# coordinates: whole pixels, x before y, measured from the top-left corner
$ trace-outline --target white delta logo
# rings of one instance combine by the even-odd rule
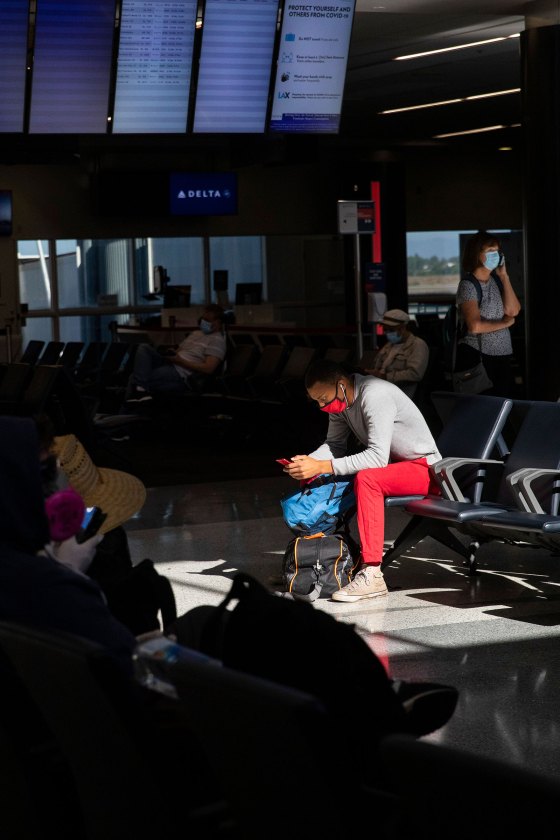
[[[189,189],[187,190],[180,190],[178,193],[178,199],[205,199],[228,198],[232,195],[229,189]]]

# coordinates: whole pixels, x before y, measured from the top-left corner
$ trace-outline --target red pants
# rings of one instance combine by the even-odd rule
[[[384,497],[391,496],[415,494],[424,495],[431,493],[439,495],[439,489],[436,484],[432,483],[426,458],[410,461],[396,462],[384,467],[360,470],[356,475],[354,485],[357,502],[357,518],[363,564],[381,565],[384,547]]]

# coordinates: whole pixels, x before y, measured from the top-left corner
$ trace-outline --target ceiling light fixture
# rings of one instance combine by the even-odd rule
[[[434,135],[434,139],[442,139],[452,137],[493,131],[519,127],[521,124],[512,124],[510,125],[497,125],[462,131],[442,134]]]
[[[470,95],[464,98],[468,101],[471,100],[475,100],[513,94],[521,92],[521,88],[517,88],[509,89],[493,92],[475,95]]]
[[[421,104],[413,106],[409,106],[392,109],[389,109],[379,112],[380,115],[385,115],[409,111],[435,107],[458,103],[464,100],[460,98],[454,98],[456,99],[445,100],[434,102]]]
[[[513,94],[520,93],[521,88],[510,89],[463,97],[410,106],[385,110],[378,113],[384,115],[435,107],[458,103],[467,101]]]
[[[491,39],[443,48],[396,57],[392,60],[399,61],[409,60],[428,56],[475,47],[476,47],[499,42],[513,38],[519,38],[521,33],[516,33],[508,36],[503,36]]]

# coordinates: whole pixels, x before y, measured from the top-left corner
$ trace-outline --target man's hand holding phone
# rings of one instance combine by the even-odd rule
[[[292,478],[308,483],[322,474],[333,473],[332,464],[330,461],[318,460],[307,455],[295,455],[291,460],[289,466],[284,469],[289,473]]]
[[[289,465],[292,462],[288,459],[284,458],[278,458],[280,459],[276,459],[277,463],[278,463],[285,467]]]

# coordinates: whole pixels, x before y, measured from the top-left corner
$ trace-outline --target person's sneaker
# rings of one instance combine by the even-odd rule
[[[132,392],[126,399],[126,403],[138,403],[152,400],[153,399],[152,395],[143,388],[136,386]]]
[[[383,575],[379,566],[364,565],[356,574],[353,580],[341,589],[332,594],[332,599],[337,601],[352,602],[364,599],[387,595],[388,592]]]
[[[419,737],[429,734],[445,725],[454,713],[458,700],[459,693],[457,689],[450,686],[433,683],[422,683],[394,681],[393,688],[406,714],[408,732]]]

